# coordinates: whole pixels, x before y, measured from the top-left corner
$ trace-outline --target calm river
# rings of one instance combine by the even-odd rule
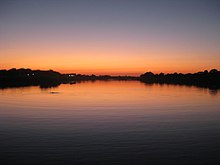
[[[18,164],[23,165],[40,164],[59,164],[63,165],[70,164],[86,164],[90,165],[109,164],[130,164],[134,165],[138,164],[142,165],[147,164],[193,164],[197,165],[202,164],[220,164],[220,91],[215,91],[207,89],[194,87],[173,85],[145,84],[138,81],[88,81],[71,85],[67,84],[63,84],[55,88],[41,89],[35,86],[31,87],[0,89],[0,164]]]

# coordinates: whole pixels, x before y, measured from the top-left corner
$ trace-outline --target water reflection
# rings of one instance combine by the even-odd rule
[[[192,87],[194,88],[196,87],[204,90],[204,89],[209,91],[209,92],[212,96],[216,96],[220,90],[218,89],[212,89],[204,87],[199,87],[191,85],[178,84],[174,84],[158,83],[146,83],[136,80],[119,80],[117,81],[127,82],[125,81],[131,82],[142,83],[146,85],[144,86],[151,86],[155,85],[164,86],[172,86],[172,87],[176,86],[180,87],[182,86],[186,86],[190,88]],[[10,88],[26,88],[35,86],[40,88],[42,90],[47,90],[59,87],[63,83],[58,83],[54,82],[56,83],[46,83],[39,85],[28,84],[24,85],[17,84],[17,85],[15,84],[3,86],[0,85],[0,90],[4,90]],[[88,83],[103,82],[113,82],[118,80],[88,80],[86,81],[76,81],[67,83],[65,84],[72,85],[82,83]]]
[[[210,88],[209,93],[213,96],[217,96],[219,90],[211,90]]]
[[[8,88],[0,91],[0,153],[2,160],[16,162],[20,164],[112,164],[116,163],[121,164],[163,164],[167,163],[172,164],[189,164],[192,162],[195,164],[208,164],[212,163],[216,164],[219,160],[220,146],[219,137],[220,139],[220,97],[218,92],[211,92],[205,88],[198,88],[193,86],[189,86],[158,84],[145,84],[138,81],[98,81],[92,82],[88,81],[70,85],[66,83],[54,88],[40,88],[36,86],[19,88]]]

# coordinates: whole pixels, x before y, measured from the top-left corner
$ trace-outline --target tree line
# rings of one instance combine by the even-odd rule
[[[193,73],[189,73],[185,74],[181,73],[164,74],[166,73],[155,74],[151,72],[147,72],[136,77],[132,76],[118,76],[102,75],[98,76],[93,74],[91,75],[86,75],[73,73],[69,74],[62,74],[58,72],[51,70],[39,70],[23,69],[25,68],[17,69],[13,68],[8,70],[0,70],[0,87],[5,88],[3,87],[23,86],[38,85],[41,87],[50,87],[57,86],[63,83],[70,83],[72,84],[79,81],[83,81],[92,80],[92,81],[99,80],[138,80],[145,83],[152,83],[169,84],[192,85],[211,88],[216,89],[220,89],[220,73],[217,69],[213,69],[209,71],[207,70],[201,72]]]
[[[211,69],[210,71],[206,70],[201,72],[193,73],[189,73],[185,74],[181,73],[165,74],[164,73],[156,74],[155,74],[151,72],[147,72],[141,75],[140,76],[140,80],[147,83],[159,83],[163,84],[164,83],[168,84],[193,85],[203,87],[207,87],[215,89],[216,88],[220,88],[220,71],[219,71],[216,69]]]

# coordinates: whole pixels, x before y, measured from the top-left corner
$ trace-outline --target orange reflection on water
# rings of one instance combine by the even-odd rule
[[[88,81],[71,85],[67,84],[63,84],[56,88],[44,89],[37,87],[14,88],[2,90],[0,92],[1,97],[0,106],[0,115],[5,115],[37,117],[64,118],[88,118],[94,120],[102,118],[111,118],[114,116],[119,116],[123,118],[123,120],[133,120],[134,116],[159,115],[164,115],[182,113],[195,111],[197,109],[202,106],[217,106],[215,101],[220,99],[218,93],[216,97],[212,97],[207,89],[192,87],[173,85],[145,84],[138,81]],[[193,109],[187,108],[191,106],[196,107]]]

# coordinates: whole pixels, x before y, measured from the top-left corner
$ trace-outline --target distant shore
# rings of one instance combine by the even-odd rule
[[[39,86],[42,88],[47,88],[59,86],[61,84],[74,84],[81,81],[110,80],[134,80],[149,84],[149,83],[170,84],[187,85],[207,88],[214,89],[220,89],[220,73],[217,69],[213,69],[209,71],[206,70],[201,72],[184,74],[180,73],[164,74],[165,73],[155,74],[151,72],[147,72],[137,77],[133,76],[120,76],[100,75],[98,76],[93,74],[91,75],[75,74],[77,73],[64,74],[51,70],[40,70],[22,69],[24,68],[18,69],[13,68],[8,70],[0,70],[0,88],[16,87],[29,86]]]

